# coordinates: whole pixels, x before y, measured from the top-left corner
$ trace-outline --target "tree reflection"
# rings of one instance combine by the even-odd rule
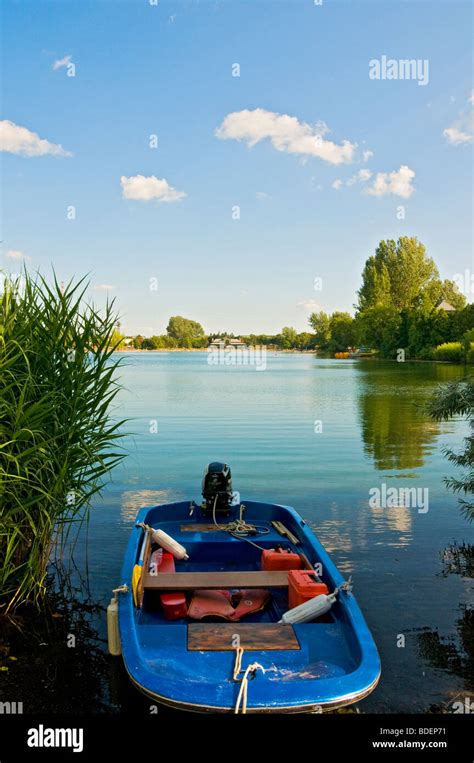
[[[458,676],[463,679],[466,693],[474,691],[474,609],[465,604],[461,604],[459,608],[461,615],[456,622],[457,638],[442,638],[436,630],[426,629],[422,632],[417,634],[418,647],[420,656],[429,662],[432,667]],[[454,542],[445,548],[442,553],[442,566],[440,574],[445,577],[454,573],[464,578],[472,577],[474,558],[474,545]],[[452,696],[449,701],[442,706],[434,706],[430,709],[435,712],[453,712],[454,700],[463,693],[459,692]]]
[[[425,458],[442,428],[446,431],[446,425],[441,425],[431,420],[426,413],[425,408],[426,401],[433,387],[441,381],[452,378],[457,378],[463,371],[458,367],[432,364],[420,366],[412,364],[367,362],[359,361],[360,391],[358,403],[365,452],[373,458],[376,468],[380,470],[411,470],[423,466]]]
[[[429,629],[417,634],[419,653],[422,658],[428,660],[432,667],[454,674],[470,681],[474,680],[474,610],[466,606],[460,606],[461,616],[456,622],[456,627],[458,635],[457,639],[441,637],[437,631]]]
[[[442,565],[441,576],[446,577],[450,574],[457,574],[463,577],[474,578],[474,545],[465,543],[459,544],[455,542],[443,549],[442,556]]]

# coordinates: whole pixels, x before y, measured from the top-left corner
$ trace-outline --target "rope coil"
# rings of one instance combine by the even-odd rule
[[[214,524],[218,530],[227,532],[234,537],[243,540],[261,550],[265,549],[247,538],[246,536],[250,534],[255,535],[261,535],[270,533],[270,529],[266,527],[247,524],[243,517],[243,512],[245,508],[243,504],[240,505],[239,518],[231,522],[224,524],[218,524],[216,517],[217,494],[214,501],[212,515]]]

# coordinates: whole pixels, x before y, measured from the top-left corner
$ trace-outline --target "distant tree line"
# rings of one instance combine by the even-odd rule
[[[232,339],[239,339],[242,343],[253,346],[262,345],[282,349],[302,350],[316,350],[316,338],[314,334],[309,332],[297,332],[293,327],[284,327],[278,335],[260,334],[241,335],[237,337],[233,333],[223,332],[216,332],[206,335],[202,326],[198,322],[179,316],[172,316],[169,321],[166,334],[147,337],[139,334],[133,337],[129,343],[134,349],[145,350],[172,349],[200,349],[207,348],[211,342],[215,340],[227,343]],[[116,330],[113,337],[115,345],[119,344],[122,350],[125,345],[125,337]]]
[[[382,358],[394,358],[400,349],[404,350],[407,358],[449,360],[456,362],[474,360],[474,304],[466,304],[465,298],[452,280],[441,280],[436,264],[426,253],[424,245],[414,237],[402,237],[397,240],[381,241],[375,252],[365,263],[354,316],[347,312],[336,311],[331,314],[322,311],[311,313],[308,324],[313,331],[301,332],[290,326],[283,327],[278,335],[252,334],[236,337],[225,332],[217,332],[207,335],[199,322],[179,316],[170,317],[165,335],[146,337],[139,335],[133,337],[131,343],[134,348],[147,350],[180,348],[189,349],[204,349],[214,340],[228,341],[237,338],[247,345],[262,345],[282,350],[315,351],[325,356],[363,346],[370,348]]]

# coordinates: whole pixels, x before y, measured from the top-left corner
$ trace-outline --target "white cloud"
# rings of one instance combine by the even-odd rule
[[[373,173],[365,168],[360,170],[348,179],[345,183],[339,179],[335,180],[331,186],[337,190],[340,190],[344,184],[348,187],[352,186],[359,182],[365,182],[370,179]]]
[[[314,300],[313,299],[309,299],[307,300],[303,300],[298,302],[296,306],[305,310],[305,311],[312,312],[321,309],[319,304]]]
[[[443,131],[443,135],[446,139],[449,144],[454,145],[459,145],[473,141],[473,135],[465,132],[454,126],[451,127],[447,128]]]
[[[252,110],[244,110],[228,114],[215,132],[216,136],[220,139],[246,140],[248,146],[252,147],[262,140],[268,138],[276,150],[293,154],[316,157],[335,165],[353,162],[356,145],[344,139],[340,145],[322,137],[330,130],[324,122],[318,122],[313,126],[299,120],[295,117],[284,114],[280,114],[259,108]]]
[[[52,69],[55,71],[71,63],[72,57],[71,55],[65,55],[64,58],[56,60],[54,62],[52,65]]]
[[[3,151],[27,157],[49,155],[67,157],[73,156],[70,152],[64,150],[61,145],[51,143],[45,139],[41,139],[37,134],[8,120],[2,120],[0,123],[0,150]]]
[[[376,174],[373,184],[365,190],[365,193],[376,196],[381,196],[393,194],[405,198],[409,198],[415,190],[412,185],[412,181],[416,173],[406,165],[401,165],[398,171],[386,173],[380,172]]]
[[[108,284],[97,284],[92,288],[97,291],[107,291],[114,290],[116,287],[114,285]]]
[[[370,179],[373,173],[370,170],[366,169],[361,169],[357,174],[357,179],[361,182],[365,182]]]
[[[268,194],[264,192],[259,191],[257,192],[256,193],[256,199],[260,201],[263,201],[270,197],[269,196]]]
[[[172,188],[164,178],[160,179],[154,176],[147,177],[142,175],[138,175],[129,177],[122,176],[120,180],[122,188],[122,194],[124,198],[145,201],[150,201],[154,199],[164,202],[174,202],[179,201],[186,197],[186,193]]]
[[[8,251],[7,251],[5,256],[10,259],[15,260],[31,261],[32,258],[21,251],[19,250],[10,250]]]
[[[474,109],[467,107],[467,109],[461,111],[457,120],[450,126],[443,131],[443,135],[448,143],[455,146],[461,145],[472,142],[474,138]],[[471,93],[467,100],[468,104],[474,107],[474,91],[471,91]]]
[[[366,162],[373,156],[373,151],[369,150],[364,150],[363,153],[363,161]]]

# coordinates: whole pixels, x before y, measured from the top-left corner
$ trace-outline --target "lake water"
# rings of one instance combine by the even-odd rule
[[[443,446],[460,447],[467,428],[464,422],[434,423],[425,416],[423,405],[437,384],[462,376],[463,368],[444,365],[324,360],[309,354],[267,354],[267,369],[258,371],[254,366],[208,366],[206,352],[172,353],[124,353],[118,415],[128,417],[127,458],[94,506],[86,534],[82,532],[75,550],[74,594],[85,603],[75,620],[73,607],[57,608],[84,645],[82,659],[80,648],[61,652],[61,671],[68,671],[68,695],[61,690],[61,675],[49,676],[50,707],[107,711],[125,707],[136,709],[147,701],[130,686],[119,663],[105,656],[105,608],[112,588],[120,584],[122,558],[136,512],[141,506],[182,499],[200,499],[200,483],[204,466],[215,459],[231,464],[234,488],[245,498],[290,504],[300,512],[321,539],[344,575],[352,575],[355,594],[378,645],[382,662],[382,679],[376,691],[359,705],[362,712],[420,712],[451,705],[459,693],[462,699],[472,688],[472,582],[457,546],[473,541],[472,526],[461,516],[456,498],[442,482],[454,470],[442,453]],[[370,507],[370,490],[382,486],[427,488],[429,504],[419,507]],[[45,646],[59,652],[53,635]]]

